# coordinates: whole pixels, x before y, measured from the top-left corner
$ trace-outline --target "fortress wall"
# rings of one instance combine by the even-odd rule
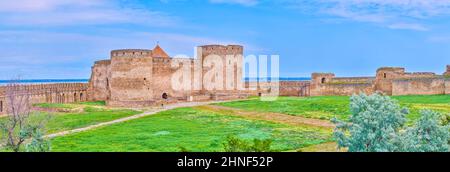
[[[131,58],[129,57],[111,57],[111,71],[110,88],[111,96],[110,98],[111,102],[108,101],[108,104],[112,104],[116,101],[148,101],[152,99],[153,90],[151,86],[153,78],[152,73],[152,68],[153,64],[152,59],[149,54],[148,56],[136,57]]]
[[[274,83],[268,82],[262,82],[258,83],[254,81],[250,81],[252,82],[245,82],[244,86],[247,90],[244,92],[246,93],[253,96],[257,96],[260,94],[265,94],[269,93],[270,89],[279,86],[279,95],[282,96],[309,96],[310,94],[310,90],[311,82],[309,81],[282,81]],[[250,89],[250,85],[256,86],[258,87],[251,87],[255,89],[254,90]]]
[[[111,74],[110,71],[111,60],[104,60],[102,61],[97,61],[92,68],[91,78],[90,78],[88,91],[89,93],[89,100],[92,101],[105,101],[109,99],[109,87],[110,83],[109,79]]]
[[[431,72],[416,72],[412,73],[405,73],[403,77],[406,78],[410,78],[425,77],[435,77],[436,75],[435,73]]]
[[[309,95],[310,89],[309,91],[310,82],[308,81],[281,81],[279,90],[280,92],[280,96],[309,96]]]
[[[445,81],[445,94],[450,94],[450,78],[447,78]]]
[[[311,90],[310,92],[311,96],[348,96],[361,93],[370,94],[374,93],[373,84],[339,84],[327,83],[325,84],[321,84],[313,85],[311,86]]]
[[[335,77],[330,80],[329,83],[350,83],[370,83],[374,82],[375,78],[376,77]]]
[[[153,70],[152,68],[153,75],[153,79],[152,84],[153,94],[152,96],[154,100],[161,100],[163,99],[163,95],[164,93],[171,99],[175,97],[183,97],[183,93],[177,92],[172,88],[172,79],[173,73],[179,68],[172,68],[171,66],[172,60],[169,58],[153,58]]]
[[[428,95],[441,94],[445,94],[445,82],[444,78],[412,78],[408,79],[404,79],[394,80],[392,83],[392,95]]]
[[[88,85],[83,83],[59,83],[57,84],[45,84],[25,85],[21,85],[17,87],[17,91],[26,92],[24,93],[30,94],[30,104],[47,103],[69,103],[87,101],[87,91]],[[4,114],[8,111],[7,103],[8,105],[6,91],[9,86],[0,86],[0,114]]]

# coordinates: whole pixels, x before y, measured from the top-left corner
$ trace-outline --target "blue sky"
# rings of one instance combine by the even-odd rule
[[[89,78],[91,66],[95,60],[107,59],[111,49],[136,48],[153,48],[158,40],[170,55],[185,54],[192,56],[194,46],[206,44],[241,44],[245,46],[245,54],[280,54],[280,76],[285,77],[299,77],[308,76],[313,72],[334,72],[339,76],[371,76],[379,66],[404,66],[410,71],[432,71],[440,74],[444,72],[446,64],[450,64],[450,0],[279,0],[275,1],[263,0],[73,0],[0,0],[0,79],[11,79],[19,75],[23,78]]]

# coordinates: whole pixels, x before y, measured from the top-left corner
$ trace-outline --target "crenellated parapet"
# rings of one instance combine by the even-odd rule
[[[133,57],[138,58],[151,57],[152,55],[152,50],[146,49],[122,49],[120,50],[115,50],[111,51],[111,58],[118,57]]]
[[[197,51],[201,52],[198,54],[201,55],[203,57],[210,55],[220,55],[218,56],[225,55],[242,55],[244,50],[243,46],[237,45],[206,45],[202,46],[199,46]]]
[[[87,94],[88,84],[84,83],[57,83],[55,84],[39,84],[23,85],[25,84],[14,85],[0,86],[0,114],[5,114],[8,108],[8,97],[10,97],[7,92],[13,92],[13,95],[17,96],[26,95],[30,97],[30,104],[45,103],[67,103],[87,101],[88,93]]]

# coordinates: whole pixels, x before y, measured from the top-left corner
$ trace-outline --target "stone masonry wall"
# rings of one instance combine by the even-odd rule
[[[447,78],[445,81],[445,94],[450,94],[450,78]]]
[[[392,91],[392,95],[426,95],[445,94],[445,82],[444,78],[411,78],[409,79],[404,79],[394,80],[392,84],[393,89]]]
[[[311,96],[336,96],[334,95],[341,96],[348,96],[361,93],[370,94],[374,93],[373,84],[369,83],[363,84],[340,84],[327,83],[323,84],[315,85],[314,88],[311,88]]]
[[[109,88],[110,83],[109,79],[111,75],[110,69],[111,61],[109,60],[102,60],[104,61],[100,61],[96,62],[92,68],[91,78],[90,78],[88,91],[89,95],[89,100],[91,101],[95,101],[108,100],[110,95],[110,86]]]
[[[88,85],[83,83],[60,83],[58,84],[45,84],[25,85],[21,85],[17,90],[26,90],[27,93],[30,94],[30,104],[45,103],[65,103],[80,102],[87,101],[87,91]],[[0,114],[6,114],[8,109],[7,105],[8,105],[6,94],[7,86],[0,86]]]
[[[119,51],[112,51],[111,65],[110,94],[111,96],[108,102],[109,105],[116,105],[124,104],[120,101],[126,102],[151,101],[152,99],[153,91],[151,86],[153,80],[152,71],[153,64],[151,54],[146,51],[138,51],[122,50],[125,52]],[[122,54],[122,56],[115,56],[115,54]]]

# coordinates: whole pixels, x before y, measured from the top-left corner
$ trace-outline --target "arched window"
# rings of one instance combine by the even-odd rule
[[[387,74],[385,72],[383,76],[385,78],[387,78]]]
[[[163,93],[162,96],[163,99],[168,99],[168,94],[167,93]]]
[[[3,112],[3,101],[0,101],[0,112]]]
[[[326,78],[322,78],[321,81],[322,85],[323,84],[326,82]]]

